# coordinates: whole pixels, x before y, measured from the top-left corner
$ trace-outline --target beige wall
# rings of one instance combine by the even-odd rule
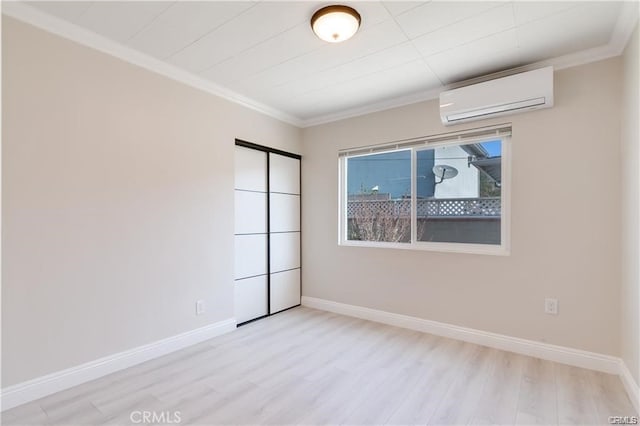
[[[623,78],[621,154],[622,162],[622,249],[621,327],[622,357],[638,384],[640,384],[640,272],[639,268],[640,250],[640,230],[639,226],[640,214],[639,200],[640,196],[640,177],[639,122],[640,112],[639,108],[640,88],[638,81],[640,56],[639,30],[637,26],[623,56]]]
[[[620,187],[618,179],[620,166],[620,86],[621,60],[617,58],[557,72],[555,76],[555,108],[445,128],[440,124],[437,101],[431,101],[305,129],[303,133],[305,163],[303,170],[303,295],[356,305],[607,354],[619,355],[620,255],[619,221]],[[337,246],[337,202],[337,149],[365,145],[509,121],[513,123],[511,255],[507,257]],[[559,316],[544,315],[544,297],[558,297]]]
[[[8,18],[3,18],[2,35],[2,121],[3,272],[2,293],[2,383],[3,387],[233,317],[233,204],[234,137],[299,153],[300,130],[140,68]],[[204,298],[208,312],[195,317],[195,300]]]

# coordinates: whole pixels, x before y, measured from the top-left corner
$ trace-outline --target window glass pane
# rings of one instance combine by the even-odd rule
[[[347,198],[347,239],[352,240],[411,243],[411,150],[393,152],[347,158],[346,176]]]
[[[501,245],[501,175],[502,145],[501,139],[476,143],[444,146],[417,152],[417,241],[486,244]]]

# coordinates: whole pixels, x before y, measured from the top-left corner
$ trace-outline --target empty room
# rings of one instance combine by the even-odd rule
[[[2,1],[1,324],[1,424],[6,425],[584,425],[639,424],[640,405],[640,85],[640,2],[636,1]]]

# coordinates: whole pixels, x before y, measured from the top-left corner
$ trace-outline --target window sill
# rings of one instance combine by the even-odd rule
[[[348,247],[382,248],[391,249],[415,250],[422,251],[430,251],[448,253],[475,254],[501,256],[510,256],[510,250],[503,245],[468,244],[464,243],[434,243],[430,242],[404,243],[383,242],[363,241],[355,241],[347,240],[345,241],[340,241],[338,245]]]

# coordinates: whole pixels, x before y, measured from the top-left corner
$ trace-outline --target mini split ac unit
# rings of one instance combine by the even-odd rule
[[[538,109],[552,107],[554,102],[553,93],[553,68],[551,66],[531,71],[517,74],[447,91],[440,93],[440,113],[443,124],[450,125],[462,122],[477,120]]]

